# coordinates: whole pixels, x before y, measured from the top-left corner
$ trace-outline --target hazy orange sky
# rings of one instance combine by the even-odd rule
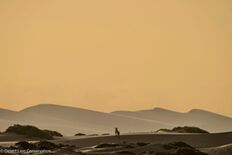
[[[0,0],[0,107],[16,110],[41,103],[52,103],[85,108],[102,111],[147,109],[148,108],[161,107],[181,111],[187,111],[193,108],[200,108],[227,115],[232,117],[232,0],[226,0],[111,0],[42,0],[38,1],[26,0],[22,1],[14,0]]]

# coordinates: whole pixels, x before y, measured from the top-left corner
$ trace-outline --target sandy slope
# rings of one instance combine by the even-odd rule
[[[144,146],[139,146],[135,144],[123,144],[125,145],[120,145],[115,147],[95,148],[98,146],[95,146],[87,148],[82,148],[79,150],[87,155],[98,154],[112,155],[116,155],[120,154],[127,155],[133,154],[146,155],[150,154],[151,155],[155,155],[158,153],[173,153],[177,150],[175,149],[166,149],[163,144],[147,144]]]
[[[79,138],[75,139],[71,138],[65,138],[61,140],[57,140],[56,143],[61,143],[73,145],[80,147],[86,147],[96,145],[102,143],[122,143],[124,142],[129,143],[144,142],[157,144],[162,143],[166,143],[180,141],[184,142],[194,147],[201,148],[211,147],[215,147],[232,143],[232,132],[228,132],[228,133],[205,134],[144,134],[122,135],[120,139],[114,136],[101,136],[95,137]]]
[[[138,134],[128,134],[122,135],[120,139],[116,137],[111,135],[107,136],[79,136],[65,137],[58,139],[50,141],[58,144],[63,143],[61,144],[75,145],[75,150],[80,150],[87,153],[104,152],[111,152],[123,151],[128,150],[134,152],[143,152],[150,151],[154,153],[157,152],[164,152],[169,150],[163,148],[163,144],[182,141],[198,149],[203,152],[207,153],[210,155],[232,155],[232,132],[228,132],[226,133],[204,134],[154,134],[150,133]],[[23,140],[29,140],[27,139],[23,139],[22,137],[14,135],[0,135],[0,146],[7,146],[14,145],[16,141]],[[141,147],[136,147],[132,149],[128,149],[124,147],[124,148],[120,146],[116,147],[98,148],[93,147],[102,144],[111,144],[113,143],[123,145],[134,145],[139,142],[148,143],[148,145]],[[8,142],[11,140],[16,140],[14,141]]]
[[[209,154],[210,155],[232,155],[232,143],[230,144],[228,144],[216,147],[204,148],[200,149],[201,151]]]

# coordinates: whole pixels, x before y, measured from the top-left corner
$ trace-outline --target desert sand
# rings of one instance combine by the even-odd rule
[[[61,133],[66,136],[71,136],[79,132],[90,134],[95,133],[99,134],[106,133],[113,133],[115,127],[118,127],[122,133],[137,132],[148,132],[155,131],[161,128],[172,128],[178,126],[195,126],[206,130],[210,132],[228,132],[232,131],[232,118],[203,110],[198,109],[194,109],[188,112],[184,113],[177,112],[161,108],[157,108],[145,110],[135,111],[117,111],[110,113],[101,112],[85,109],[73,107],[64,106],[49,104],[40,104],[40,105],[29,107],[20,111],[12,111],[4,109],[0,109],[0,131],[4,131],[8,127],[11,125],[16,124],[34,125],[40,128],[45,129],[55,130]]]
[[[158,152],[167,152],[172,150],[167,150],[163,148],[165,144],[176,142],[184,142],[201,151],[207,153],[210,155],[228,155],[232,154],[232,132],[228,132],[224,133],[202,134],[169,134],[165,133],[161,134],[153,133],[134,133],[121,135],[120,138],[113,135],[101,136],[80,136],[64,137],[49,141],[56,144],[60,144],[72,146],[74,151],[81,152],[87,154],[103,153],[108,154],[113,154],[121,151],[121,152],[126,154],[140,152],[140,153],[145,152],[150,152],[154,154]],[[7,146],[14,145],[17,141],[10,141],[15,137],[11,137],[8,135],[0,136],[1,146]],[[110,144],[113,146],[106,146],[98,147],[100,143],[105,145]],[[137,146],[136,143],[147,144],[145,145]],[[34,143],[38,141],[30,141]],[[128,150],[130,152],[124,152]],[[19,138],[22,140],[22,137]]]

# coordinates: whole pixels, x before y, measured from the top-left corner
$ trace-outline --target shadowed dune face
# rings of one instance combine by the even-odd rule
[[[206,155],[206,154],[185,143],[181,142],[173,142],[175,143],[157,144],[149,144],[149,143],[141,145],[139,145],[143,143],[118,144],[116,143],[105,143],[98,145],[90,147],[82,148],[80,150],[87,155],[96,154],[118,155],[120,154],[127,155],[175,155]]]
[[[78,108],[62,106],[47,104],[43,104],[24,109],[24,110],[17,112],[5,110],[1,110],[0,117],[0,131],[4,131],[8,126],[15,124],[30,125],[34,125],[42,129],[46,129],[55,130],[65,135],[73,135],[79,132],[87,134],[102,133],[113,133],[115,127],[118,127],[121,133],[134,132],[146,132],[155,131],[161,128],[172,128],[178,126],[195,126],[209,131],[210,132],[223,132],[232,130],[232,119],[228,117],[205,111],[201,110],[193,110],[187,113],[180,113],[159,108],[157,108],[150,110],[144,110],[132,112],[126,111],[119,111],[108,113],[94,111]]]

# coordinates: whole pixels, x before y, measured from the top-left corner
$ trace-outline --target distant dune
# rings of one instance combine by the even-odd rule
[[[171,126],[165,122],[151,121],[142,120],[135,118],[130,118],[122,116],[118,116],[113,114],[94,111],[78,108],[61,106],[48,104],[42,104],[36,106],[30,107],[18,112],[10,112],[9,115],[5,114],[4,118],[0,118],[0,124],[1,122],[0,130],[3,131],[10,125],[17,124],[34,125],[42,129],[46,129],[55,130],[65,135],[73,135],[79,132],[88,134],[99,133],[112,133],[115,127],[120,128],[121,132],[139,132],[150,131],[155,129],[159,129],[160,127],[165,128],[170,128]]]
[[[2,109],[0,109],[0,131],[4,131],[8,127],[14,124],[30,125],[34,125],[41,129],[55,130],[65,135],[73,135],[80,132],[87,134],[95,134],[110,133],[114,132],[114,128],[118,127],[122,134],[123,133],[148,132],[155,131],[161,128],[172,128],[178,126],[194,126],[199,127],[206,130],[210,132],[219,132],[232,131],[232,118],[201,110],[196,109],[186,113],[181,113],[159,108],[149,110],[133,111],[117,111],[110,113],[99,112],[80,108],[70,107],[48,104],[43,104],[35,106],[29,107],[23,110],[18,112]]]
[[[195,126],[206,130],[210,132],[219,132],[232,131],[232,118],[221,115],[203,110],[199,109],[194,109],[186,113],[182,113],[164,109],[160,108],[155,108],[151,110],[131,111],[116,111],[112,112],[112,114],[133,118],[135,118],[147,120],[153,120],[167,123],[171,125],[178,126]]]

